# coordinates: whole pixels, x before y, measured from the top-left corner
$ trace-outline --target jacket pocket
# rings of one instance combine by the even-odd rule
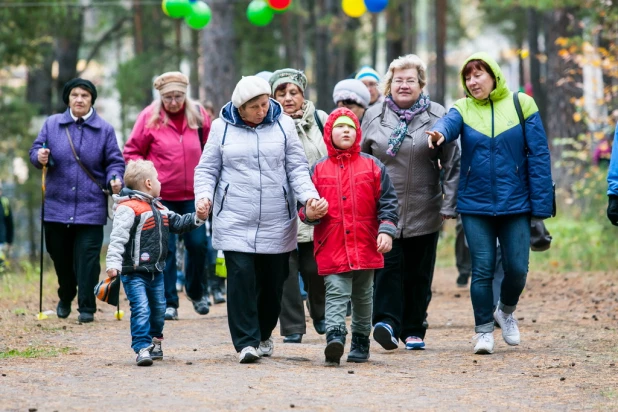
[[[465,192],[467,188],[469,180],[471,170],[471,166],[470,165],[466,173],[464,185],[462,192]]]
[[[225,187],[219,210],[216,215],[217,217],[223,210],[224,206],[228,191],[229,187],[229,182]]]
[[[288,219],[290,219],[292,218],[292,214],[291,214],[289,201],[285,187],[281,187],[283,188],[284,202],[285,200],[286,209],[288,213]]]

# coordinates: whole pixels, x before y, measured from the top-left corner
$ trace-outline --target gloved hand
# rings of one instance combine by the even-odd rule
[[[608,196],[609,200],[608,203],[607,214],[608,218],[613,225],[618,226],[618,196],[614,195],[610,195]]]

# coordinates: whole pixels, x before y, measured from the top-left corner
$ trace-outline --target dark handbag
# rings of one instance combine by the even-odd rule
[[[113,200],[111,196],[111,191],[107,189],[100,184],[83,164],[80,159],[75,150],[74,146],[68,127],[65,127],[66,134],[68,138],[72,152],[76,161],[81,168],[87,175],[101,190],[106,196],[107,200],[107,216],[111,219],[112,214]]]
[[[541,252],[545,251],[549,249],[551,245],[552,238],[543,221],[544,220],[532,218],[530,225],[530,246],[531,250],[537,252]]]

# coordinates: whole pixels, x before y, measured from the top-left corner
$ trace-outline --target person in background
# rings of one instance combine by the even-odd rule
[[[194,171],[208,137],[211,121],[204,108],[197,102],[187,97],[188,78],[180,72],[167,72],[156,78],[153,85],[160,95],[139,114],[130,136],[124,148],[125,161],[143,159],[152,161],[160,174],[159,178],[162,184],[161,196],[163,205],[175,213],[182,214],[195,212],[194,186]],[[186,283],[185,290],[196,312],[201,315],[209,314],[209,305],[207,292],[203,286],[207,283],[205,269],[207,249],[206,232],[203,228],[182,234],[187,256],[185,270]],[[177,320],[179,303],[177,288],[176,233],[169,233],[167,258],[164,273],[166,303],[165,320]]]
[[[471,296],[475,320],[476,343],[474,349],[475,354],[491,354],[494,350],[494,320],[500,325],[504,341],[511,346],[520,344],[520,333],[514,313],[525,285],[528,272],[532,218],[543,219],[552,216],[554,202],[550,154],[546,136],[538,110],[533,98],[523,93],[518,94],[516,101],[497,62],[486,53],[475,53],[464,62],[459,77],[467,96],[457,101],[454,106],[427,134],[429,147],[461,138],[461,177],[458,190],[457,211],[461,216],[472,262]],[[494,312],[493,305],[492,283],[495,269],[497,239],[500,243],[504,273],[499,302]],[[516,106],[522,107],[523,127]]]
[[[607,179],[608,185],[608,192],[607,190],[608,200],[607,217],[614,226],[618,226],[618,144],[614,144],[612,150]],[[618,123],[616,126],[614,137],[614,142],[618,142]]]
[[[370,100],[368,108],[370,108],[375,105],[380,105],[384,100],[384,98],[380,91],[379,86],[381,79],[379,73],[369,66],[363,66],[358,72],[355,77],[355,79],[362,81],[370,92]]]
[[[352,111],[361,122],[370,102],[371,96],[369,91],[362,81],[354,79],[345,79],[336,84],[333,91],[333,101],[338,108],[345,107]]]
[[[56,310],[58,318],[66,318],[70,315],[72,302],[77,294],[78,300],[79,321],[83,323],[93,322],[96,309],[96,299],[93,291],[99,279],[100,269],[100,254],[104,236],[103,229],[108,217],[107,196],[104,189],[116,194],[121,191],[125,166],[113,127],[99,116],[94,108],[97,95],[96,87],[89,80],[77,78],[66,83],[63,90],[63,101],[68,107],[64,113],[53,115],[47,118],[30,150],[30,161],[38,170],[47,167],[44,220],[45,242],[47,250],[54,264],[59,286],[58,291],[59,300]]]
[[[316,332],[321,335],[325,333],[325,317],[324,311],[325,297],[324,278],[318,275],[317,266],[313,253],[313,227],[299,221],[297,250],[292,251],[290,257],[290,273],[284,285],[280,322],[281,334],[284,338],[284,343],[301,343],[302,337],[306,332],[306,327],[304,307],[299,289],[298,271],[301,275],[308,295],[309,302],[308,307]],[[316,109],[313,102],[306,99],[304,95],[307,84],[307,77],[300,71],[290,68],[275,71],[270,80],[272,97],[282,105],[285,114],[292,117],[310,167],[321,158],[327,155],[327,149],[323,139],[323,129],[328,116],[325,112]]]
[[[10,253],[10,249],[13,243],[14,237],[14,228],[13,215],[8,197],[3,196],[3,191],[2,182],[0,182],[0,267],[2,266],[7,257]]]
[[[295,210],[296,203],[316,202],[319,196],[311,180],[305,154],[292,119],[284,114],[281,104],[270,98],[272,90],[268,81],[256,76],[242,77],[236,86],[230,102],[224,106],[219,117],[213,124],[212,132],[195,172],[195,196],[197,205],[205,204],[213,213],[213,247],[224,252],[227,275],[227,296],[228,322],[233,344],[241,363],[250,363],[273,354],[274,346],[272,335],[280,314],[283,285],[289,274],[290,252],[297,248],[297,220]]]
[[[430,100],[424,89],[427,81],[426,65],[418,56],[411,54],[392,60],[384,79],[385,103],[371,107],[366,113],[362,125],[364,139],[361,144],[362,151],[378,158],[385,166],[397,193],[399,222],[391,251],[384,256],[385,261],[384,268],[376,270],[373,319],[374,327],[373,337],[384,349],[395,350],[400,339],[408,350],[424,348],[427,327],[424,323],[431,298],[431,291],[439,234],[444,220],[454,218],[459,178],[460,153],[456,142],[433,150],[426,146],[426,133],[446,112],[443,106]],[[441,182],[441,168],[444,176]]]

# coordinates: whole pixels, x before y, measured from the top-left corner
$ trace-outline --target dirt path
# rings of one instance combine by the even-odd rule
[[[35,296],[27,307],[32,312],[25,315],[14,314],[8,302],[0,302],[0,352],[10,349],[45,348],[58,350],[58,356],[0,359],[0,410],[84,410],[297,410],[375,410],[423,408],[427,410],[618,410],[618,337],[617,333],[618,273],[572,274],[553,275],[532,273],[518,311],[522,340],[520,347],[508,347],[496,330],[496,350],[493,355],[481,356],[472,354],[473,319],[468,290],[455,287],[455,270],[441,270],[436,273],[434,297],[430,309],[426,351],[385,351],[372,341],[371,362],[359,365],[343,363],[340,367],[325,367],[323,361],[324,337],[317,335],[308,322],[308,332],[301,345],[283,344],[276,329],[274,356],[251,365],[239,365],[229,337],[224,305],[215,306],[204,318],[194,313],[188,301],[181,300],[180,321],[166,323],[165,360],[149,368],[136,368],[131,350],[128,316],[121,322],[112,319],[112,307],[102,306],[94,324],[78,325],[75,310],[67,320],[53,318],[37,322]],[[56,307],[50,298],[47,307]]]

